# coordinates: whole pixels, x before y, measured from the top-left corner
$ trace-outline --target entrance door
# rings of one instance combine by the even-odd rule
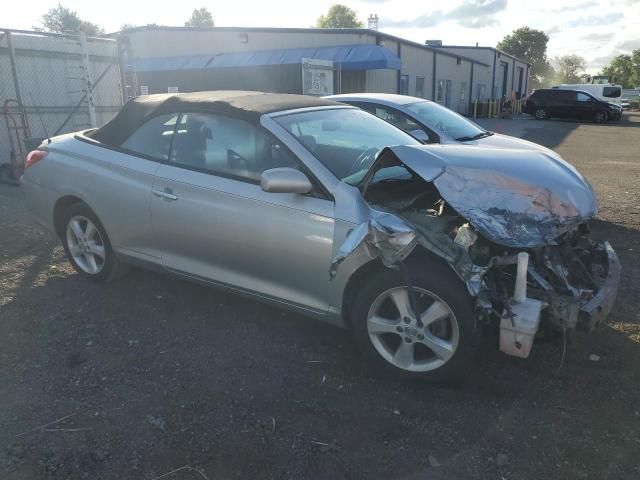
[[[508,78],[508,63],[504,62],[501,62],[501,66],[503,70],[502,88],[501,93],[501,97],[503,97],[507,96]]]
[[[517,98],[519,99],[521,98],[523,94],[522,90],[523,82],[523,69],[522,67],[518,67],[518,81]]]

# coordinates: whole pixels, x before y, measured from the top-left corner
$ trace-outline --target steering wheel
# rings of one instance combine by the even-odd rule
[[[375,155],[378,153],[379,149],[374,147],[372,147],[361,153],[352,165],[345,177],[347,177],[363,168],[358,168],[365,164],[370,158],[375,159]]]
[[[227,161],[228,167],[234,170],[250,170],[250,166],[248,161],[238,153],[231,149],[227,149]]]

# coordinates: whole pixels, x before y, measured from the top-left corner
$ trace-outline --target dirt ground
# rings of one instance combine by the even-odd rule
[[[621,123],[606,125],[520,119],[486,122],[494,130],[519,135],[554,148],[588,177],[600,196],[600,214],[593,226],[597,236],[609,239],[621,258],[623,274],[618,300],[609,322],[591,335],[573,335],[561,367],[562,345],[537,342],[529,360],[510,358],[497,351],[495,338],[485,339],[465,385],[456,388],[399,382],[371,371],[359,358],[345,332],[256,302],[166,276],[135,270],[118,282],[103,286],[82,281],[66,262],[58,242],[39,230],[25,215],[19,188],[0,184],[0,479],[211,479],[249,478],[282,479],[638,479],[640,470],[640,114],[627,114]]]

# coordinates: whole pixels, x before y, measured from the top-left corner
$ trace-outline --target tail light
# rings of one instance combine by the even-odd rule
[[[48,155],[48,151],[38,150],[34,150],[29,152],[26,158],[24,169],[27,169],[44,158]]]

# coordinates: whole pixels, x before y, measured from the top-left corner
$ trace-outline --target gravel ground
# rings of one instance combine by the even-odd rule
[[[400,382],[377,374],[363,364],[343,331],[233,295],[165,276],[135,270],[118,282],[101,287],[81,280],[65,261],[61,247],[25,217],[19,188],[0,185],[0,479],[223,479],[234,478],[377,479],[636,479],[640,477],[640,205],[640,114],[626,114],[622,123],[607,125],[521,119],[486,122],[495,130],[518,135],[554,148],[588,177],[598,192],[601,206],[595,235],[609,239],[618,252],[624,269],[618,301],[608,323],[592,335],[573,335],[561,368],[562,345],[537,342],[529,360],[507,357],[497,351],[495,337],[485,339],[465,385],[454,388]]]

